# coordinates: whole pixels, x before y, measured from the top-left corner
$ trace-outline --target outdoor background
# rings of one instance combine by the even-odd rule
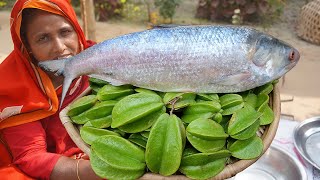
[[[127,33],[144,30],[150,28],[154,25],[163,24],[189,24],[193,25],[206,24],[233,24],[238,25],[251,26],[270,34],[294,46],[299,51],[301,56],[300,61],[290,72],[286,74],[285,78],[280,81],[281,86],[282,114],[288,118],[295,120],[301,121],[314,116],[320,116],[320,46],[300,39],[296,34],[297,26],[301,8],[307,3],[312,1],[304,0],[192,0],[94,0],[96,8],[95,10],[96,28],[96,41],[99,42]],[[10,35],[10,10],[14,2],[13,0],[0,1],[0,61],[1,63],[12,50],[13,46]],[[80,24],[81,20],[80,2],[75,0],[71,0],[79,17]],[[234,10],[238,8],[240,9],[239,16]]]

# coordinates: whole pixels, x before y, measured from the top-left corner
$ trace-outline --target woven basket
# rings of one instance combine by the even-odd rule
[[[270,107],[274,110],[275,117],[274,121],[269,125],[262,129],[261,133],[261,137],[264,145],[262,154],[268,149],[276,133],[278,127],[280,116],[280,94],[278,85],[275,85],[273,90],[270,96],[270,103],[269,101]],[[70,105],[63,109],[60,113],[60,118],[63,124],[71,138],[80,149],[87,154],[90,155],[90,146],[83,141],[80,136],[79,129],[70,119],[67,115]],[[258,160],[259,158],[249,160],[240,160],[231,164],[227,165],[224,170],[210,180],[219,180],[229,178],[233,176],[242,171]],[[169,177],[165,177],[158,174],[147,173],[139,179],[141,180],[150,180],[148,179],[157,180],[165,180],[169,179],[182,180],[189,179],[185,176],[181,175],[173,175]],[[87,90],[82,93],[79,97],[86,95],[92,91],[89,87]]]
[[[303,6],[301,10],[300,14],[298,18],[297,35],[303,39],[312,43],[314,43],[320,45],[320,0],[314,0]]]

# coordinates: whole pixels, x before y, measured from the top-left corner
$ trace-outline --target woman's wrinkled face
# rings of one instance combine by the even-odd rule
[[[62,16],[43,11],[39,11],[36,16],[33,16],[26,26],[26,36],[28,44],[28,48],[31,52],[35,59],[38,61],[52,60],[65,58],[73,56],[79,53],[80,49],[77,34],[72,25]]]

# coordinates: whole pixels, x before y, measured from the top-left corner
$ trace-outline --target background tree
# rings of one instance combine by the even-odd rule
[[[159,7],[159,12],[161,16],[165,19],[170,19],[170,23],[172,23],[172,20],[177,8],[181,2],[181,0],[155,0],[155,6],[158,7]]]
[[[227,21],[231,22],[235,9],[239,9],[240,13],[239,16],[245,21],[249,21],[253,22],[258,21],[262,22],[266,20],[271,21],[278,19],[281,14],[282,14],[285,3],[286,0],[199,0],[196,15],[197,18],[201,18],[208,19],[212,21],[220,20]]]

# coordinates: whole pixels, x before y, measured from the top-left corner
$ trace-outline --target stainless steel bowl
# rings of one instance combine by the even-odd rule
[[[302,122],[295,128],[294,133],[294,144],[298,151],[303,157],[305,159],[312,165],[316,168],[320,170],[320,115],[319,117],[315,117],[305,120]]]
[[[294,157],[277,145],[272,144],[262,157],[256,162],[243,171],[239,173],[235,176],[228,180],[255,180],[253,179],[262,180],[307,180],[307,175],[306,171],[301,163]]]

